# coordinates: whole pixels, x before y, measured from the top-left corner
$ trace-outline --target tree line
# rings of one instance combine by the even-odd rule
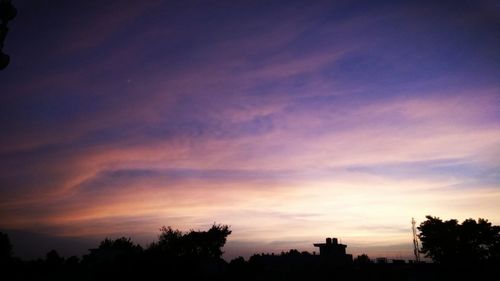
[[[485,219],[467,219],[461,223],[453,219],[444,221],[437,217],[427,216],[418,228],[422,247],[420,251],[434,263],[409,263],[376,264],[365,254],[356,257],[352,264],[336,265],[318,255],[292,250],[278,254],[255,254],[246,260],[240,256],[228,262],[222,259],[223,248],[231,231],[229,226],[213,224],[208,230],[183,232],[169,227],[162,227],[157,241],[143,247],[126,237],[114,239],[106,238],[95,248],[89,249],[89,253],[80,257],[62,257],[55,249],[47,253],[45,259],[23,261],[13,256],[13,247],[7,234],[0,232],[0,280],[167,280],[171,279],[206,280],[307,280],[311,279],[330,280],[483,280],[488,276],[500,275],[500,227],[493,225]]]
[[[466,219],[460,224],[457,219],[452,219],[444,221],[437,217],[426,216],[426,220],[418,227],[420,240],[422,245],[421,252],[436,263],[445,264],[478,264],[488,262],[500,262],[500,226],[493,225],[485,219],[479,218],[477,221],[473,219]]]
[[[9,279],[4,280],[136,280],[150,280],[168,273],[170,277],[182,275],[186,278],[216,276],[224,269],[225,262],[222,258],[222,249],[231,233],[229,226],[213,224],[211,228],[206,231],[195,231],[183,232],[167,227],[162,227],[157,241],[152,243],[145,248],[126,237],[114,239],[106,238],[99,244],[97,248],[89,249],[89,253],[81,257],[73,256],[67,258],[61,257],[56,250],[49,251],[44,259],[24,261],[13,257],[13,247],[7,234],[0,232],[0,265],[2,269],[2,275],[8,275]]]

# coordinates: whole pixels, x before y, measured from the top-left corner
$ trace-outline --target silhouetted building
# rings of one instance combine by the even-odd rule
[[[352,255],[346,253],[346,249],[347,245],[339,244],[337,238],[326,238],[326,243],[318,243],[312,244],[316,247],[319,247],[320,257],[329,262],[340,265],[350,263],[352,262]]]

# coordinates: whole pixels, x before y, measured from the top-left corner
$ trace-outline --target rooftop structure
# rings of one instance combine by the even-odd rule
[[[339,244],[337,238],[326,238],[325,243],[318,243],[312,244],[316,247],[319,247],[320,256],[327,260],[331,261],[338,264],[343,264],[347,263],[352,262],[352,255],[346,253],[346,249],[347,245]]]

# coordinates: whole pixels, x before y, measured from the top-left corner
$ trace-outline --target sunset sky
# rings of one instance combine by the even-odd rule
[[[10,26],[3,51],[11,56],[11,64],[0,73],[0,230],[10,234],[16,256],[42,255],[50,248],[58,249],[59,241],[92,241],[92,246],[106,237],[126,236],[143,245],[155,240],[162,225],[184,230],[209,228],[213,223],[229,224],[233,231],[224,249],[227,258],[261,252],[277,252],[294,248],[314,252],[312,243],[323,241],[325,237],[339,237],[353,255],[408,257],[412,255],[411,217],[421,223],[427,214],[447,219],[485,218],[500,225],[500,3],[496,1],[80,1],[12,1],[19,13]],[[35,236],[52,241],[24,251]],[[62,254],[84,254],[80,248],[70,246]]]

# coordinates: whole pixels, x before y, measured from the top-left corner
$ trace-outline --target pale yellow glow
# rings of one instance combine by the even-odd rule
[[[500,128],[493,125],[474,128],[466,122],[455,122],[455,117],[443,118],[458,114],[457,107],[471,106],[473,112],[478,112],[483,103],[475,104],[469,100],[458,99],[452,103],[426,99],[407,102],[374,104],[344,113],[317,112],[313,115],[278,115],[275,129],[265,134],[257,136],[248,135],[235,138],[205,138],[201,140],[180,138],[141,145],[96,148],[71,159],[60,168],[71,167],[78,172],[64,180],[53,192],[40,197],[28,196],[23,200],[7,203],[2,208],[22,208],[23,204],[33,206],[51,204],[58,207],[46,213],[20,215],[4,220],[3,227],[25,229],[35,224],[57,229],[59,236],[100,236],[149,233],[152,238],[160,226],[169,225],[184,230],[207,227],[214,222],[232,225],[233,233],[229,239],[260,249],[279,251],[293,247],[313,251],[311,243],[323,240],[327,236],[336,236],[357,251],[375,246],[402,244],[394,254],[409,255],[412,249],[405,246],[411,242],[410,219],[414,217],[421,222],[428,215],[460,219],[486,217],[496,224],[500,224],[500,192],[495,184],[471,182],[467,177],[423,173],[408,177],[367,171],[363,168],[404,167],[418,162],[449,161],[479,165],[492,165],[498,162],[497,158],[486,152],[500,142]],[[190,169],[198,171],[222,171],[218,178],[195,178],[145,177],[138,180],[108,186],[107,182],[89,189],[86,185],[107,171],[118,171],[127,169],[160,172],[170,169]],[[408,127],[383,123],[375,127],[362,125],[359,119],[380,118],[400,111],[402,117],[420,121]],[[277,104],[240,114],[229,111],[223,114],[237,115],[239,119],[252,118],[248,115],[275,114],[284,108]],[[349,118],[358,118],[357,125],[347,129],[317,130],[336,122],[348,122]],[[240,179],[238,173],[250,175]]]

